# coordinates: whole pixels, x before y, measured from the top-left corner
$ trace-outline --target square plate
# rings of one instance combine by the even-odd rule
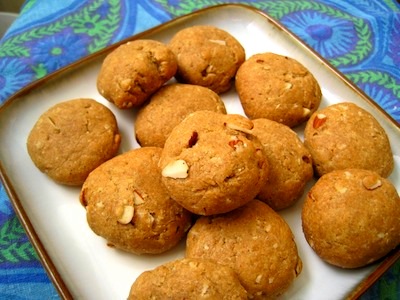
[[[147,255],[136,256],[107,247],[105,240],[95,235],[87,225],[85,211],[78,200],[80,188],[63,186],[53,182],[34,166],[26,150],[26,139],[32,127],[41,114],[56,103],[75,98],[93,98],[109,107],[117,117],[123,141],[120,153],[139,146],[135,141],[133,128],[134,110],[119,110],[101,96],[96,90],[96,78],[105,55],[127,39],[100,52],[85,58],[31,85],[7,101],[0,109],[0,138],[2,145],[0,150],[1,176],[14,207],[53,282],[63,298],[102,299],[126,299],[131,285],[138,275],[167,261],[182,257],[184,253],[184,241],[167,253],[155,256]],[[132,37],[128,40],[143,38],[157,40],[167,43],[179,29],[200,24],[214,25],[229,32],[238,39],[245,48],[247,57],[260,52],[272,52],[293,57],[306,66],[315,76],[321,85],[323,96],[321,107],[343,101],[350,101],[371,112],[385,129],[390,139],[395,158],[395,169],[390,179],[400,191],[399,169],[400,159],[400,127],[380,108],[323,59],[278,23],[258,10],[243,5],[222,5],[202,10],[177,19]],[[299,200],[294,206],[281,212],[294,233],[299,252],[303,262],[303,270],[282,299],[335,299],[344,298],[350,294],[369,276],[377,277],[400,255],[398,250],[385,260],[366,267],[354,270],[344,270],[328,265],[318,258],[308,245],[302,233],[300,213],[304,198]],[[229,113],[244,113],[233,88],[222,96]],[[301,137],[304,126],[295,129]],[[315,182],[310,182],[309,187]]]

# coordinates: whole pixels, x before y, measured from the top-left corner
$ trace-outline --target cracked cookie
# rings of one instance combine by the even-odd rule
[[[317,110],[320,104],[322,96],[321,90],[317,81],[313,75],[306,67],[296,60],[289,57],[267,52],[253,55],[242,64],[237,72],[235,81],[236,89],[245,113],[250,119],[264,118],[273,120],[286,125],[290,127],[294,127],[308,120],[312,113]]]
[[[143,147],[121,154],[106,162],[94,170],[88,177],[83,185],[80,195],[80,201],[86,209],[88,223],[93,232],[107,240],[108,245],[112,246],[125,251],[137,254],[153,254],[165,252],[175,246],[185,235],[191,224],[191,214],[170,198],[166,190],[161,183],[161,177],[158,163],[162,148],[150,147]]]
[[[173,36],[169,43],[170,49],[175,53],[178,63],[178,68],[176,76],[177,80],[183,83],[193,84],[207,87],[219,94],[228,90],[231,86],[237,70],[245,59],[245,51],[239,41],[228,32],[217,27],[206,25],[197,25],[180,30]]]
[[[177,68],[177,62],[175,56],[167,46],[160,42],[152,40],[134,40],[126,43],[120,46],[107,55],[103,62],[97,78],[97,88],[100,94],[119,108],[124,109],[140,106],[144,102],[161,86],[175,75]]]
[[[314,167],[319,176],[334,170],[350,168],[356,168],[372,170],[384,177],[388,177],[391,173],[394,167],[394,160],[389,140],[384,130],[377,120],[370,113],[353,103],[344,102],[329,106],[314,113],[308,121],[305,128],[304,134],[305,138],[304,143],[306,147],[310,150],[313,160]]]
[[[173,128],[177,125],[188,115],[193,112],[200,110],[208,110],[226,114],[225,106],[219,95],[207,88],[195,85],[174,83],[176,84],[168,84],[160,88],[156,93],[152,95],[149,101],[139,109],[134,126],[136,138],[138,142],[141,146],[152,146],[163,147],[166,140]]]
[[[252,200],[244,206],[225,214],[213,216],[203,216],[198,219],[188,233],[186,244],[186,257],[208,259],[232,268],[238,275],[241,283],[248,293],[249,299],[274,299],[286,291],[302,270],[302,262],[299,256],[292,232],[285,220],[266,204],[258,200]]]
[[[333,171],[322,176],[311,189],[308,194],[302,209],[302,226],[306,240],[319,257],[330,264],[345,268],[358,268],[369,264],[386,255],[400,243],[400,198],[395,188],[391,182],[373,171],[358,169],[346,169]]]
[[[65,101],[55,105],[42,114],[32,128],[27,139],[27,149],[30,156],[37,168],[55,181],[62,184],[69,185],[82,185],[89,173],[101,164],[114,156],[118,151],[121,139],[118,128],[117,122],[114,115],[107,107],[92,99],[86,99],[82,98]]]
[[[305,184],[313,178],[313,171],[311,154],[294,131],[290,127],[274,121],[266,119],[257,119],[253,121],[254,126],[252,131],[260,141],[265,150],[269,165],[269,177],[267,183],[263,185],[257,199],[262,200],[275,210],[280,210],[290,206],[303,195]]]
[[[267,179],[268,173],[268,164],[263,151],[263,147],[258,140],[251,132],[253,124],[249,119],[239,115],[227,115],[209,111],[198,111],[191,114],[173,129],[164,146],[160,161],[160,167],[162,171],[162,181],[172,198],[188,210],[198,215],[209,215],[227,212],[245,204],[254,198],[259,192],[261,187]]]
[[[128,300],[146,300],[151,299],[155,300],[174,299],[221,299],[232,300],[247,299],[247,294],[233,270],[227,266],[223,266],[208,260],[183,258],[166,263],[152,270],[144,272],[138,277],[131,287]]]

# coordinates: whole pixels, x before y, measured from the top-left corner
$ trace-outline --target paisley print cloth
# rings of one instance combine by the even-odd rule
[[[264,11],[283,24],[335,66],[375,101],[399,123],[400,119],[400,4],[394,0],[271,0],[267,1],[167,0],[65,0],[61,1],[27,0],[24,5],[20,15],[0,41],[0,103],[25,86],[84,56],[95,52],[122,39],[172,19],[208,6],[225,3],[243,3]],[[0,183],[0,299],[57,299],[58,295],[48,278],[39,260],[13,210],[4,189]],[[397,262],[361,299],[400,299],[400,262]]]

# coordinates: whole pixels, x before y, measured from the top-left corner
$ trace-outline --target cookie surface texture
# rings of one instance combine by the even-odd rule
[[[356,168],[372,170],[384,177],[388,177],[391,173],[394,167],[394,160],[388,136],[382,127],[374,117],[368,112],[362,108],[352,103],[343,102],[329,106],[314,113],[307,123],[304,133],[305,138],[304,143],[311,153],[315,169],[320,176],[334,170],[350,168]]]
[[[238,68],[245,61],[245,51],[239,41],[229,33],[217,27],[204,25],[199,25],[186,28],[179,31],[172,37],[169,46],[176,55],[178,63],[177,79],[181,82],[203,86],[207,87],[219,94],[228,90],[231,86]]]
[[[296,60],[292,58],[268,52],[253,55],[243,63],[237,72],[235,84],[242,105],[245,113],[250,119],[265,118],[273,120],[291,127],[296,126],[308,120],[312,113],[317,110],[320,104],[322,96],[321,90],[319,84],[314,76],[306,67]]]
[[[136,138],[141,146],[150,146],[163,147],[166,140],[173,128],[177,125],[187,116],[191,113],[200,110],[208,110],[222,113],[226,113],[225,105],[219,95],[207,88],[201,86],[175,83],[177,84],[168,84],[159,89],[156,93],[152,95],[148,103],[139,109],[134,125]]]
[[[154,269],[141,274],[132,285],[128,299],[133,300],[143,300],[152,299],[156,300],[173,299],[216,299],[214,300],[224,299],[228,300],[233,299],[247,299],[247,294],[236,275],[231,268],[219,265],[211,261],[199,259],[192,259],[184,258],[166,263]]]
[[[165,252],[175,246],[185,234],[191,224],[191,214],[171,199],[161,183],[158,162],[162,149],[154,147],[145,147],[132,150],[117,156],[103,164],[89,175],[82,188],[79,199],[86,209],[88,225],[98,235],[106,239],[109,245],[125,251],[137,254],[147,253],[152,254]]]
[[[173,129],[165,144],[160,161],[160,166],[162,170],[162,180],[173,199],[193,213],[201,215],[209,215],[227,212],[245,204],[255,197],[268,176],[268,165],[260,142],[251,134],[250,130],[253,126],[251,121],[241,115],[226,115],[209,111],[198,111],[191,114]]]
[[[269,165],[269,177],[267,182],[262,188],[256,199],[262,200],[275,210],[280,210],[288,207],[295,203],[303,194],[305,186],[313,177],[313,171],[311,154],[294,131],[290,127],[274,121],[266,119],[253,119],[254,127],[252,131],[260,141],[265,150]]]
[[[160,42],[152,40],[135,40],[122,45],[111,52],[104,60],[97,78],[97,88],[100,94],[119,108],[124,109],[139,106],[144,102],[159,88],[166,82],[175,75],[177,68],[177,62],[175,56],[166,45]]]
[[[64,101],[55,105],[42,114],[32,128],[27,139],[27,149],[30,156],[37,168],[55,181],[62,184],[69,185],[82,185],[89,173],[101,164],[114,156],[118,151],[121,139],[118,128],[117,122],[114,115],[107,107],[92,99],[82,99],[84,98]]]
[[[326,262],[344,268],[358,268],[369,264],[381,258],[397,246],[400,242],[400,198],[392,183],[375,172],[367,170],[355,169],[333,171],[322,176],[310,190],[305,201],[302,211],[302,225],[306,239],[313,250]]]
[[[217,216],[200,217],[189,231],[187,239],[186,257],[208,259],[230,267],[237,273],[242,284],[247,291],[250,299],[273,299],[285,292],[302,270],[302,263],[290,228],[281,216],[264,203],[258,200],[253,200],[246,205],[231,212]]]

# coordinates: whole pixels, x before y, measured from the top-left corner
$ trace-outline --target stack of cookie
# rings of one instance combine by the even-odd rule
[[[382,127],[368,112],[351,103],[342,103],[320,109],[322,94],[317,80],[306,67],[294,59],[272,53],[255,54],[246,60],[244,47],[227,32],[215,27],[202,25],[183,29],[174,35],[169,44],[151,40],[137,40],[121,45],[107,56],[98,75],[97,86],[99,93],[119,109],[137,109],[134,125],[135,136],[141,147],[117,155],[120,139],[115,119],[106,122],[100,113],[94,120],[87,111],[93,104],[83,103],[83,113],[66,113],[57,107],[57,116],[45,113],[34,127],[28,139],[28,150],[37,167],[60,183],[82,185],[80,200],[86,210],[88,223],[93,232],[107,240],[108,245],[135,254],[158,254],[173,248],[186,237],[186,257],[165,264],[138,277],[131,287],[129,299],[163,299],[167,296],[193,298],[206,297],[216,299],[272,299],[284,293],[301,272],[303,265],[290,227],[278,212],[295,204],[304,194],[306,186],[315,175],[317,181],[308,193],[301,214],[305,238],[317,255],[330,264],[346,268],[360,267],[380,259],[400,243],[400,199],[392,183],[387,178],[393,170],[393,157],[388,139]],[[40,149],[52,149],[58,160],[72,157],[77,164],[87,167],[77,180],[62,180],[48,170],[55,169],[58,173],[68,165],[57,162],[55,167],[42,167],[40,161],[48,152]],[[66,125],[58,119],[60,115],[67,119],[71,115],[84,116],[74,122],[82,128],[72,138],[80,141],[69,147],[53,148],[54,134],[58,145],[70,143],[64,133]],[[227,111],[221,94],[233,88],[233,83],[245,116]],[[96,148],[99,136],[87,138],[102,121],[102,134],[107,135],[107,142]],[[86,164],[89,148],[102,157],[94,163]],[[304,143],[293,129],[305,124]],[[73,154],[88,152],[80,157]]]

